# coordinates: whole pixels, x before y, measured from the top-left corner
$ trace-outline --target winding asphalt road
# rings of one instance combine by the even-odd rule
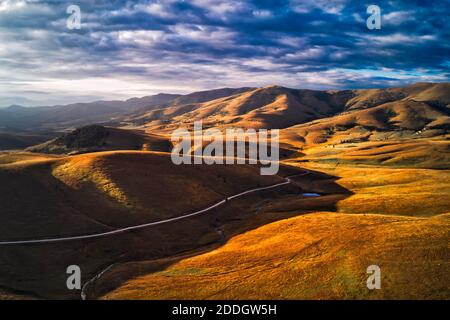
[[[284,178],[285,181],[280,183],[264,187],[256,188],[248,190],[226,198],[204,209],[188,214],[182,215],[177,217],[171,218],[149,223],[137,225],[105,232],[85,235],[66,237],[44,239],[28,240],[6,241],[0,241],[0,245],[20,245],[41,244],[62,242],[69,241],[98,238],[115,235],[149,227],[164,224],[189,218],[190,217],[196,216],[209,211],[224,204],[228,201],[248,194],[264,190],[276,188],[291,183],[291,178],[302,176],[309,174],[310,172],[306,170],[304,173],[290,176]]]

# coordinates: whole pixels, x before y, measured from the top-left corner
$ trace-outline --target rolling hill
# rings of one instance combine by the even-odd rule
[[[284,219],[269,223],[250,231],[234,233],[224,245],[211,251],[156,260],[130,262],[116,265],[96,282],[96,297],[104,299],[446,299],[450,298],[448,269],[450,265],[449,238],[449,170],[373,168],[356,168],[352,165],[335,167],[324,164],[309,164],[307,168],[327,173],[328,177],[297,180],[300,187],[322,193],[330,192],[325,181],[333,176],[337,185],[352,193],[338,200],[334,211],[318,207],[330,196],[319,197],[315,205],[293,197],[287,197],[260,206],[258,213],[259,219],[282,215]],[[374,264],[380,266],[382,275],[381,290],[367,290],[367,267]],[[292,215],[286,217],[286,211],[290,211]]]
[[[134,273],[135,277],[125,282],[117,288],[103,295],[101,299],[148,299],[152,300],[175,299],[223,300],[258,299],[428,299],[449,299],[448,282],[449,255],[447,243],[450,224],[449,214],[427,219],[373,215],[358,216],[325,212],[312,214],[279,221],[237,236],[217,250],[184,259],[173,259],[170,265],[162,270],[156,267],[165,261],[137,262],[116,266],[100,280],[98,286],[103,286],[122,277],[127,273]],[[379,265],[382,273],[381,290],[368,290],[366,286],[367,267],[374,264]]]
[[[340,299],[430,299],[449,298],[448,283],[449,174],[450,152],[449,127],[450,83],[420,83],[402,88],[321,91],[293,89],[278,86],[212,90],[183,95],[162,95],[134,100],[39,108],[12,107],[0,110],[0,125],[33,126],[66,132],[58,137],[25,150],[0,152],[0,240],[19,240],[91,234],[166,219],[204,208],[238,192],[283,181],[282,176],[309,171],[279,189],[255,193],[229,202],[207,214],[110,237],[26,246],[2,246],[0,252],[0,299],[35,297],[80,299],[80,291],[67,291],[65,284],[67,265],[76,264],[83,268],[83,284],[113,264],[87,291],[89,298],[120,299]],[[172,130],[179,127],[191,127],[195,120],[202,120],[205,127],[279,128],[283,156],[280,176],[261,176],[258,167],[249,165],[174,165],[170,159],[171,144],[168,138]],[[366,267],[378,263],[383,273],[382,290],[371,292],[365,287]],[[319,197],[310,197],[304,194],[315,193]]]
[[[22,133],[6,133],[0,132],[0,150],[15,150],[24,149],[30,146],[36,145],[44,142],[50,139],[51,137],[50,135],[46,135]]]
[[[0,109],[0,128],[27,129],[32,128],[35,130],[65,130],[96,123],[114,124],[128,115],[137,113],[138,114],[147,113],[154,109],[163,109],[170,106],[176,106],[203,102],[246,91],[251,88],[225,88],[220,89],[197,92],[185,95],[160,93],[160,94],[138,98],[133,98],[123,101],[98,101],[87,103],[78,103],[65,105],[34,107],[26,107],[15,105]]]
[[[274,86],[252,89],[206,102],[182,104],[181,97],[177,105],[173,105],[141,114],[135,114],[123,120],[122,125],[144,129],[148,132],[157,132],[167,134],[180,127],[192,128],[194,121],[203,121],[203,128],[215,127],[220,128],[235,127],[250,128],[281,129],[281,142],[283,147],[305,155],[302,161],[326,161],[336,163],[350,163],[366,165],[378,165],[406,167],[411,166],[427,168],[447,168],[450,157],[449,135],[450,127],[450,83],[418,83],[407,87],[381,89],[328,91],[301,90]]]
[[[354,131],[361,132],[362,140],[370,135],[377,140],[406,136],[427,138],[446,134],[449,130],[450,120],[449,115],[450,83],[419,83],[408,87],[383,89],[328,91],[300,90],[274,86],[252,89],[208,101],[194,103],[183,100],[184,96],[177,99],[177,104],[161,109],[155,109],[141,114],[137,113],[123,119],[122,125],[144,128],[149,132],[169,132],[181,126],[191,128],[194,121],[202,120],[205,127],[232,127],[278,129],[286,129],[287,134],[297,131],[298,141],[308,144],[323,143],[338,132],[346,134]]]
[[[318,144],[326,142],[340,144],[345,138],[339,137],[353,134],[357,138],[346,140],[366,140],[387,140],[395,138],[427,138],[437,136],[442,136],[448,133],[450,129],[450,119],[448,107],[437,107],[432,103],[413,100],[400,100],[402,101],[389,102],[373,107],[360,110],[353,110],[341,113],[332,117],[328,117],[312,122],[305,123],[290,127],[284,132],[287,134],[293,133],[298,135],[298,141],[305,144]]]
[[[111,121],[114,117],[121,116],[143,108],[161,107],[180,96],[171,94],[158,94],[156,95],[129,99],[125,101],[99,101],[88,103],[80,103],[64,105],[35,107],[26,107],[14,105],[9,107],[0,109],[0,127],[19,129],[27,129],[42,130],[46,129],[57,130],[62,130],[94,123]]]
[[[170,152],[172,145],[166,138],[160,136],[148,134],[142,131],[132,130],[127,130],[115,128],[105,127],[98,125],[91,125],[76,129],[57,138],[46,142],[26,149],[31,152],[61,154],[72,154],[93,152],[117,150],[140,150],[151,151]]]
[[[361,92],[361,97],[355,98],[349,101],[349,109],[337,115],[293,126],[282,131],[281,140],[284,145],[288,145],[304,154],[303,161],[327,162],[337,164],[351,163],[365,165],[448,169],[450,161],[450,143],[449,139],[450,127],[450,84],[421,84],[395,91],[391,90],[385,91],[374,90]],[[398,101],[385,101],[392,100],[394,96],[402,99]]]
[[[38,239],[97,233],[178,216],[204,208],[223,199],[227,196],[255,187],[274,184],[283,181],[280,176],[260,176],[258,167],[249,165],[230,166],[212,165],[173,165],[168,154],[137,151],[111,151],[68,156],[61,156],[26,153],[0,153],[0,228],[1,240]],[[92,276],[107,265],[118,261],[161,257],[220,243],[224,233],[218,231],[222,220],[239,221],[232,229],[242,227],[243,220],[253,216],[251,207],[278,193],[274,190],[260,195],[256,194],[248,197],[250,203],[237,201],[211,213],[155,227],[122,234],[112,237],[33,246],[2,246],[0,252],[0,286],[44,297],[80,298],[80,291],[72,292],[65,287],[66,267],[74,263],[82,266],[84,277]]]
[[[85,154],[67,157],[59,157],[39,155],[27,157],[27,154],[12,159],[10,163],[3,159],[0,169],[0,196],[2,200],[2,223],[0,229],[3,238],[18,238],[31,235],[38,236],[80,233],[96,230],[107,230],[112,226],[121,227],[147,221],[155,220],[200,208],[212,202],[220,200],[225,196],[250,187],[282,180],[276,176],[260,176],[256,166],[239,165],[239,171],[230,166],[212,165],[193,166],[187,165],[176,166],[172,163],[169,154],[133,151],[115,151]],[[61,225],[74,226],[65,231],[60,229]],[[59,219],[69,219],[66,223]],[[17,201],[5,201],[13,198]]]
[[[334,114],[342,110],[345,97],[352,93],[347,91],[332,93],[309,90],[298,90],[275,86],[248,90],[243,92],[205,102],[184,104],[169,107],[162,110],[154,110],[148,113],[125,119],[125,122],[143,125],[151,131],[168,131],[180,126],[190,126],[195,121],[202,120],[206,127],[231,126],[249,128],[284,128],[296,124]]]

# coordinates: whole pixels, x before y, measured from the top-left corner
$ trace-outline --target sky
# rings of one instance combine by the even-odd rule
[[[223,87],[258,87],[276,84],[293,88],[326,89],[350,89],[400,86],[418,82],[439,82],[450,81],[450,0],[435,1],[331,0],[140,0],[136,1],[104,0],[41,1],[37,0],[0,0],[0,107],[15,104],[30,106],[131,98],[160,93],[183,93]],[[378,5],[381,12],[381,29],[368,29],[366,22],[370,15],[367,11],[368,5]],[[69,28],[67,23],[71,16],[66,10],[71,4],[80,7],[81,19],[80,29]]]

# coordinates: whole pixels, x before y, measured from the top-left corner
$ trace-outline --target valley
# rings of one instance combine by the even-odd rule
[[[2,130],[10,136],[23,135],[23,127],[33,124],[35,132],[27,130],[26,134],[39,136],[46,130],[45,138],[19,143],[0,138],[5,148],[0,155],[0,299],[48,298],[81,299],[81,290],[68,290],[65,285],[67,265],[79,265],[82,271],[83,294],[88,299],[449,299],[450,236],[450,153],[449,126],[450,84],[420,83],[402,88],[322,91],[294,89],[277,86],[213,90],[183,95],[162,94],[119,102],[96,102],[91,104],[45,107],[40,112],[16,107],[0,111]],[[180,128],[191,130],[197,120],[202,120],[205,128],[280,129],[280,170],[277,175],[260,175],[260,166],[248,164],[173,164],[170,153],[173,146],[170,136],[173,130]],[[368,291],[366,268],[374,264],[381,266],[382,290]],[[72,237],[71,241],[1,245],[8,242]],[[101,237],[76,238],[91,234],[107,234]]]

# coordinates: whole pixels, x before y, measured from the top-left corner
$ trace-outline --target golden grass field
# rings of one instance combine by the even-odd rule
[[[164,270],[134,278],[101,298],[106,299],[388,299],[433,299],[449,297],[449,261],[448,232],[450,225],[450,215],[442,215],[431,218],[415,218],[398,216],[341,214],[329,212],[317,212],[272,223],[249,232],[234,237],[219,249],[176,262]],[[380,265],[382,272],[382,289],[373,291],[366,289],[366,268],[373,264]],[[119,267],[110,274],[113,278],[122,268],[138,270],[149,266],[131,263]],[[101,282],[110,281],[107,276]]]
[[[284,181],[279,176],[260,176],[259,168],[252,165],[226,166],[221,165],[177,166],[171,163],[169,154],[137,151],[113,151],[67,156],[59,156],[13,152],[0,154],[0,197],[2,208],[0,228],[1,240],[27,240],[96,233],[177,216],[201,209],[240,191]],[[0,287],[10,288],[36,296],[51,298],[80,298],[79,292],[69,292],[65,286],[66,270],[68,265],[75,262],[83,268],[86,281],[109,264],[119,261],[170,256],[182,252],[201,248],[221,241],[222,236],[217,229],[223,219],[238,222],[229,227],[233,231],[241,227],[240,221],[250,220],[253,216],[251,207],[259,204],[266,197],[277,197],[277,192],[271,191],[260,195],[248,196],[249,203],[236,201],[215,212],[173,223],[107,238],[32,246],[14,246],[2,247],[0,251]],[[265,221],[254,222],[260,225]]]
[[[323,164],[308,164],[302,163],[303,167],[310,168],[339,178],[337,183],[344,188],[352,192],[353,194],[337,203],[337,212],[342,213],[375,214],[426,217],[450,212],[450,199],[448,195],[450,188],[450,170],[441,170],[406,168],[400,168],[344,166],[338,166]]]
[[[105,299],[450,299],[450,155],[448,103],[449,84],[420,83],[403,88],[335,91],[297,90],[275,86],[239,90],[230,96],[189,97],[163,109],[149,110],[123,120],[123,128],[107,128],[109,134],[99,150],[95,140],[93,149],[66,148],[53,140],[25,151],[0,152],[0,233],[3,240],[10,240],[77,235],[104,231],[172,217],[198,210],[238,192],[283,181],[281,177],[309,170],[309,174],[295,178],[292,184],[233,200],[209,213],[173,223],[106,238],[35,246],[2,247],[0,251],[0,299],[45,298],[80,299],[80,292],[66,290],[66,266],[75,263],[84,269],[83,282],[87,281],[111,264],[116,264],[89,288],[87,297]],[[280,128],[281,157],[283,165],[279,176],[260,176],[258,167],[247,165],[175,165],[170,161],[168,133],[181,126],[191,128],[194,120],[203,120],[204,127]],[[381,267],[381,290],[367,290],[367,267],[374,264]],[[321,197],[311,198],[303,196],[305,192],[319,193]]]
[[[96,285],[100,287],[117,278],[122,279],[119,287],[103,295],[101,299],[437,299],[450,297],[450,278],[448,272],[450,265],[450,206],[448,194],[450,179],[448,170],[337,167],[321,164],[310,164],[308,168],[337,177],[336,183],[354,194],[337,201],[336,212],[316,211],[303,212],[298,209],[306,206],[299,201],[297,216],[270,223],[256,229],[232,236],[226,244],[209,252],[186,258],[175,258],[164,261],[152,261],[136,262],[117,266]],[[366,268],[372,264],[380,265],[382,272],[382,289],[373,291],[366,289]],[[291,199],[285,199],[285,205],[278,203],[266,205],[261,214],[277,216],[278,211],[288,208],[295,210]],[[310,185],[310,190],[325,191],[324,180],[311,181],[298,179],[299,186]],[[170,265],[162,270],[158,266],[162,263]]]
[[[2,218],[6,222],[0,226],[3,238],[22,238],[29,235],[44,236],[101,231],[165,218],[202,208],[240,190],[245,190],[253,186],[264,185],[282,181],[278,176],[260,176],[257,167],[243,164],[238,171],[231,166],[216,165],[212,166],[177,166],[172,163],[168,154],[136,151],[116,151],[114,152],[92,153],[66,157],[60,157],[22,153],[0,156],[0,161],[5,162],[0,167],[0,198],[4,204]],[[15,162],[7,164],[8,159]],[[65,230],[61,226],[68,226]]]
[[[116,299],[428,299],[450,298],[448,269],[450,258],[449,237],[450,171],[363,163],[347,164],[307,161],[301,156],[284,160],[288,165],[311,170],[312,174],[295,179],[296,191],[287,189],[242,199],[208,217],[155,230],[149,230],[116,238],[20,250],[19,259],[37,262],[45,256],[46,263],[39,263],[37,268],[54,273],[82,252],[84,264],[91,276],[112,262],[121,262],[96,282],[89,298]],[[239,172],[232,166],[200,167],[168,167],[169,160],[166,154],[136,151],[115,151],[68,156],[43,155],[21,152],[0,154],[0,174],[13,178],[13,185],[36,184],[36,188],[46,190],[41,198],[33,198],[25,193],[20,196],[35,201],[31,206],[34,212],[28,211],[23,199],[8,203],[25,206],[19,210],[11,208],[10,212],[21,212],[25,219],[15,220],[30,223],[31,227],[4,224],[3,234],[9,234],[10,230],[21,230],[23,234],[11,233],[10,238],[22,238],[30,234],[44,236],[74,234],[106,230],[111,226],[124,226],[168,216],[174,207],[181,212],[201,207],[237,190],[280,181],[275,177],[262,178],[254,168],[243,166]],[[61,283],[63,275],[39,277],[12,288],[34,293],[30,296],[8,291],[0,291],[0,297],[7,299],[30,297],[77,297],[63,292]],[[380,265],[382,272],[382,290],[370,291],[365,287],[366,268],[372,264]],[[13,270],[1,264],[4,275],[23,277],[29,268]],[[8,248],[2,256],[15,265],[18,251]],[[298,190],[322,193],[321,198],[303,198],[298,196]],[[10,183],[0,194],[6,199],[12,196]],[[215,230],[219,225],[226,238],[221,241]],[[166,184],[167,198],[159,191],[161,182]],[[7,287],[14,284],[3,278],[1,284]],[[162,238],[167,242],[163,246],[155,244]],[[134,254],[126,253],[132,242]],[[143,173],[153,171],[152,180]],[[59,262],[53,258],[58,251]],[[46,267],[49,262],[53,262],[53,268]]]

